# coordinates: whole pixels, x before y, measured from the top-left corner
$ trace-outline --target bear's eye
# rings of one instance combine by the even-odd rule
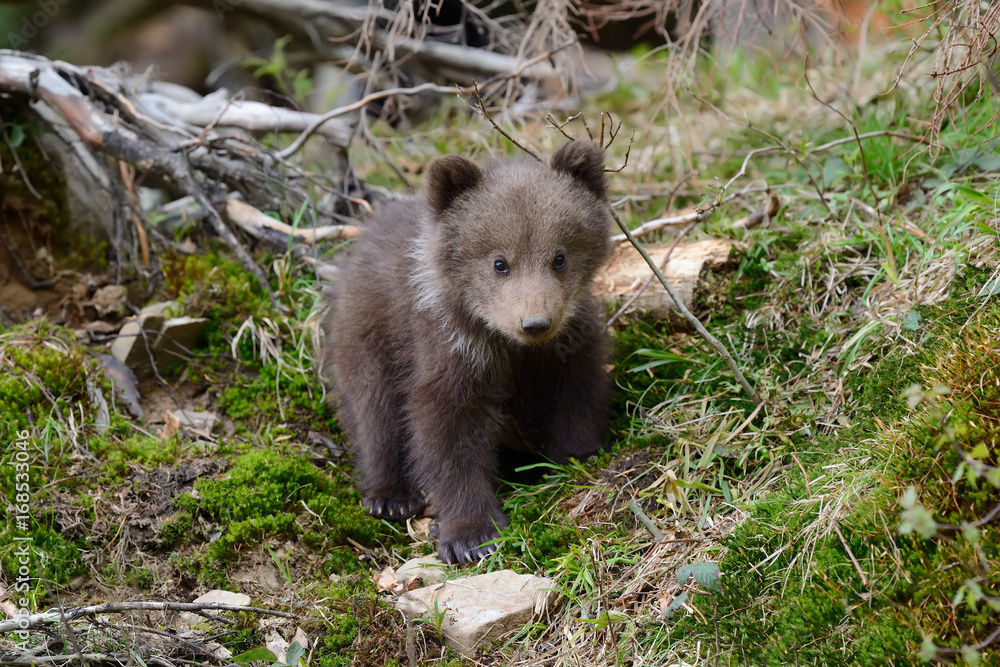
[[[564,268],[566,264],[565,257],[563,253],[558,253],[555,257],[553,261],[553,268],[556,270],[560,270]]]
[[[499,274],[505,276],[509,274],[509,268],[506,262],[503,258],[497,258],[494,262],[494,270]]]

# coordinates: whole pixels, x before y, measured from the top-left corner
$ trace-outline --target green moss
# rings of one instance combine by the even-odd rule
[[[1000,357],[993,342],[1000,331],[1000,305],[989,304],[956,339],[953,317],[967,322],[976,304],[951,303],[923,311],[934,326],[925,332],[925,343],[916,353],[887,355],[857,386],[867,417],[839,438],[828,438],[802,459],[811,477],[844,475],[836,500],[846,504],[837,514],[821,519],[821,504],[811,499],[805,483],[794,483],[751,507],[751,518],[732,534],[722,568],[728,577],[720,611],[720,627],[754,664],[870,664],[886,660],[908,661],[917,653],[924,635],[934,636],[938,645],[956,648],[981,641],[996,625],[998,614],[982,603],[955,607],[952,599],[971,599],[966,582],[974,579],[985,594],[997,596],[1000,532],[987,524],[974,542],[959,532],[930,539],[899,533],[898,500],[907,488],[918,489],[920,506],[940,523],[962,524],[983,517],[1000,499],[997,487],[970,472],[959,452],[979,452],[982,463],[997,465],[1000,429]],[[925,387],[946,386],[949,392],[925,394],[925,407],[910,413],[900,388],[914,381]],[[863,457],[855,452],[844,470],[832,473],[846,463],[837,443],[855,443],[867,439],[872,443]],[[815,534],[835,521],[839,533]],[[864,565],[868,580],[863,582],[854,561]],[[748,644],[747,637],[760,637],[763,641]],[[782,593],[759,593],[777,587]],[[773,557],[767,568],[759,565]]]
[[[86,566],[79,555],[90,548],[85,543],[86,529],[93,521],[93,502],[87,494],[72,495],[90,482],[87,478],[69,472],[72,466],[87,468],[87,459],[81,461],[70,433],[69,417],[72,413],[75,423],[74,436],[81,445],[103,447],[121,437],[124,422],[114,419],[111,428],[95,432],[92,426],[94,409],[88,384],[108,403],[113,403],[109,383],[97,372],[94,360],[86,354],[67,330],[44,323],[31,323],[0,335],[0,444],[4,460],[22,464],[0,466],[0,495],[13,503],[19,494],[27,496],[25,513],[17,512],[0,529],[0,561],[6,578],[15,581],[20,557],[14,553],[23,545],[30,544],[29,566],[34,598],[38,602],[47,588],[58,588],[85,571]],[[70,531],[60,524],[63,515],[54,511],[56,503],[63,512],[71,512],[79,522]],[[59,491],[58,501],[53,500],[54,491]]]
[[[262,364],[252,362],[246,364],[219,387],[218,409],[237,423],[237,430],[241,432],[259,430],[265,425],[283,424],[302,432],[312,430],[340,437],[332,412],[326,403],[322,385],[314,373],[303,373],[280,368],[277,363]]]
[[[152,589],[156,581],[156,575],[155,571],[149,568],[140,568],[131,569],[126,576],[127,580],[130,585],[136,588],[147,590]]]
[[[314,657],[314,664],[321,667],[346,667],[350,665],[387,665],[400,666],[405,664],[405,632],[399,614],[388,604],[380,599],[374,586],[372,572],[366,572],[356,576],[341,577],[321,591],[323,602],[325,622],[319,632]]]
[[[186,315],[206,317],[209,321],[205,329],[204,335],[210,347],[224,350],[228,348],[227,334],[233,322],[240,323],[252,316],[258,321],[275,314],[269,295],[262,292],[256,280],[239,261],[213,249],[203,255],[165,254],[162,269],[167,297],[177,300]],[[247,356],[252,357],[252,350]]]
[[[265,638],[262,631],[257,623],[257,619],[249,614],[239,614],[239,627],[231,634],[227,634],[219,639],[220,643],[236,656],[256,648],[264,646]]]
[[[153,467],[163,464],[172,464],[181,458],[184,450],[183,443],[179,435],[163,439],[143,434],[136,434],[123,439],[114,441],[99,437],[91,439],[89,443],[90,450],[101,462],[102,469],[110,481],[119,483],[131,476],[131,466],[139,465]]]
[[[246,519],[229,524],[222,536],[210,543],[205,554],[207,564],[223,564],[237,561],[239,550],[242,546],[255,544],[268,537],[279,537],[283,538],[295,532],[295,515],[290,513],[277,514]]]
[[[208,568],[203,574],[214,579],[239,560],[242,551],[269,538],[287,538],[304,532],[295,522],[304,505],[309,508],[309,517],[318,516],[322,525],[304,534],[303,545],[329,553],[328,572],[340,574],[357,568],[357,560],[353,553],[340,548],[350,540],[365,545],[394,540],[396,536],[381,530],[382,524],[365,513],[349,476],[342,470],[319,471],[309,460],[290,452],[255,450],[239,456],[225,476],[219,479],[198,479],[195,483],[196,495],[184,494],[175,499],[177,514],[160,527],[159,539],[165,546],[191,542],[195,537],[206,540],[209,535],[192,536],[194,526],[202,525],[209,530],[221,530],[222,534],[208,544],[188,565],[198,571],[202,567]],[[208,520],[206,524],[199,524],[198,515]]]

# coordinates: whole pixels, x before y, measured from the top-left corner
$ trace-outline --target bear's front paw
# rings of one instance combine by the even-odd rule
[[[362,504],[371,515],[392,520],[401,520],[421,514],[427,505],[422,497],[416,497],[382,494],[371,494],[364,497]]]
[[[507,524],[506,518],[501,514],[495,517],[488,517],[485,523],[482,519],[476,522],[446,519],[442,521],[438,539],[438,555],[446,564],[459,564],[478,561],[490,555],[499,548],[497,544],[484,544],[499,537],[500,532]]]

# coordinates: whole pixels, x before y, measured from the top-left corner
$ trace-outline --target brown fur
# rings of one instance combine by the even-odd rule
[[[556,462],[592,454],[603,448],[611,386],[606,370],[607,342],[600,320],[603,312],[589,290],[595,272],[611,253],[602,150],[591,143],[567,142],[547,164],[524,160],[479,167],[459,155],[440,158],[429,166],[426,199],[392,203],[375,216],[343,266],[326,326],[328,367],[334,379],[340,419],[357,452],[365,506],[375,515],[398,519],[423,511],[426,497],[438,511],[440,556],[447,563],[480,559],[496,548],[482,544],[497,537],[506,522],[495,495],[498,447],[528,445]]]

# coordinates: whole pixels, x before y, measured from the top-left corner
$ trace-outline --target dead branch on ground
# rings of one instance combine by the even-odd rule
[[[142,240],[144,213],[138,210],[138,198],[128,194],[134,192],[135,175],[177,197],[188,196],[200,207],[212,228],[254,276],[264,292],[271,293],[266,275],[226,224],[216,206],[223,206],[228,196],[238,192],[256,211],[275,210],[285,214],[310,204],[318,193],[337,194],[329,183],[300,169],[245,135],[243,131],[302,131],[315,121],[316,115],[269,107],[260,103],[230,99],[224,90],[204,98],[178,86],[152,81],[120,69],[82,68],[30,54],[0,50],[0,91],[24,97],[32,109],[61,139],[75,164],[65,165],[108,193],[119,208],[111,215],[128,221]],[[351,123],[343,120],[314,129],[340,147],[348,145]],[[120,162],[118,172],[107,165],[104,156]],[[316,222],[333,215],[313,209]]]
[[[164,611],[197,613],[212,618],[205,612],[216,611],[247,612],[295,619],[300,618],[296,614],[264,608],[229,604],[217,602],[194,603],[139,601],[126,601],[63,609],[59,608],[11,620],[0,622],[0,635],[20,630],[29,630],[74,620],[80,618],[108,614],[115,614],[139,611]]]

